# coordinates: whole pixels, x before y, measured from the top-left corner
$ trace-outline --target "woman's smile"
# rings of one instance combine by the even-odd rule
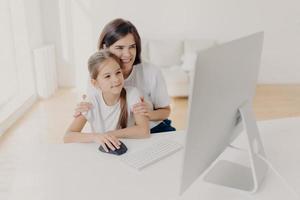
[[[114,85],[110,87],[113,88],[114,88],[122,86],[121,82],[120,84]]]
[[[128,59],[121,59],[122,63],[125,64],[129,63],[133,60],[130,58],[126,58]]]

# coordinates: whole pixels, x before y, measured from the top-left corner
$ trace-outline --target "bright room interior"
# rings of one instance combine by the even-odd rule
[[[6,170],[6,176],[14,174],[14,168],[8,169],[10,160],[18,156],[22,148],[34,148],[35,144],[53,143],[57,144],[62,143],[66,129],[73,117],[75,107],[86,88],[88,75],[86,64],[88,56],[96,50],[99,34],[105,24],[111,20],[119,17],[129,20],[135,24],[141,35],[143,48],[142,53],[143,60],[155,64],[163,72],[171,98],[171,113],[170,118],[177,129],[182,130],[187,128],[188,113],[188,100],[197,51],[206,49],[243,36],[263,30],[265,35],[261,64],[253,107],[258,121],[295,117],[300,117],[300,36],[300,2],[291,0],[285,1],[261,1],[257,0],[239,1],[233,0],[227,1],[207,0],[195,1],[191,0],[181,1],[147,1],[131,0],[127,1],[69,0],[59,0],[43,1],[39,0],[19,1],[2,0],[0,7],[0,59],[0,196],[10,189],[2,177],[2,170]]]

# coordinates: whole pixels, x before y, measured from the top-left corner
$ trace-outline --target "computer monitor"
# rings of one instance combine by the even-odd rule
[[[208,167],[212,168],[204,180],[226,186],[252,192],[256,191],[261,183],[268,167],[257,155],[265,156],[252,108],[252,101],[255,94],[256,85],[259,68],[262,49],[263,37],[263,33],[261,32],[239,39],[199,52],[194,76],[192,93],[189,100],[189,116],[185,148],[182,171],[180,191],[181,195]],[[218,157],[231,143],[237,136],[240,131],[240,127],[244,127],[244,132],[247,136],[248,140],[250,165],[249,167],[229,161],[219,161],[212,167],[211,165]]]

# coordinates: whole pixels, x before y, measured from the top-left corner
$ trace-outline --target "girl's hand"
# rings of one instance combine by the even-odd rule
[[[94,136],[94,141],[102,146],[105,151],[108,152],[109,150],[110,149],[114,151],[114,150],[119,149],[121,144],[119,140],[115,136],[107,134],[100,134],[96,133]],[[108,146],[109,148],[109,149],[107,148]]]
[[[80,116],[82,112],[86,112],[90,110],[92,108],[92,104],[86,101],[86,97],[87,97],[86,95],[82,95],[82,97],[83,101],[76,105],[78,106],[75,108],[75,112],[73,116],[76,117]]]
[[[134,105],[133,108],[133,113],[135,114],[139,114],[145,116],[150,117],[150,110],[151,112],[150,106],[144,99],[144,97],[140,97],[141,101],[141,102]]]

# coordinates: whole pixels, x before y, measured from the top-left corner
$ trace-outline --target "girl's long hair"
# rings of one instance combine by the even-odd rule
[[[106,50],[101,50],[90,56],[90,58],[88,60],[88,68],[91,79],[95,79],[96,80],[99,73],[100,67],[103,62],[110,58],[114,59],[121,67],[121,62],[119,58],[113,54]],[[121,111],[117,125],[117,129],[127,128],[128,115],[127,104],[126,95],[126,91],[123,86],[120,95],[120,105]]]

